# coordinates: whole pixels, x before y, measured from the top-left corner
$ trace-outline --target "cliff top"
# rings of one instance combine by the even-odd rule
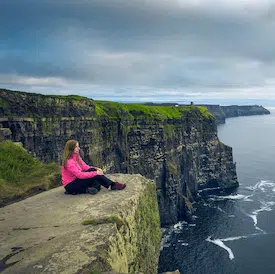
[[[179,107],[173,106],[148,106],[141,104],[127,104],[115,102],[103,101],[96,101],[96,110],[99,115],[104,115],[111,118],[112,117],[120,118],[127,117],[131,119],[137,118],[142,118],[168,119],[179,119],[183,118],[187,115],[193,113],[201,114],[208,118],[214,118],[210,113],[206,107],[183,106]]]
[[[109,176],[113,180],[128,184],[124,191],[111,191],[104,188],[96,195],[83,194],[79,195],[64,195],[64,188],[60,187],[50,190],[0,209],[0,237],[1,241],[0,258],[2,258],[2,268],[6,268],[3,273],[75,273],[83,267],[100,259],[103,251],[107,252],[112,237],[124,224],[125,218],[133,217],[138,205],[138,201],[151,181],[139,175],[114,174]]]
[[[201,115],[207,118],[213,119],[213,117],[204,106],[181,106],[177,107],[173,106],[148,106],[141,104],[128,104],[106,101],[95,101],[92,99],[75,95],[62,96],[58,95],[46,95],[1,89],[0,90],[0,117],[31,117],[37,119],[48,117],[54,118],[63,117],[90,117],[99,118],[103,117],[107,118],[132,119],[138,118],[153,119],[157,119],[161,120],[166,119],[180,119],[185,117],[191,113],[196,115]]]

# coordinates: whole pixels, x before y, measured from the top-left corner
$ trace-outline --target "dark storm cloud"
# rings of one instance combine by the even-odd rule
[[[119,87],[128,86],[137,87],[146,86],[154,88],[191,88],[195,93],[198,88],[203,92],[209,92],[209,88],[220,89],[220,92],[233,88],[259,87],[271,82],[274,76],[275,40],[273,33],[274,25],[274,5],[268,5],[260,1],[253,1],[242,7],[239,1],[198,1],[197,6],[190,1],[175,0],[167,1],[144,0],[136,1],[121,0],[67,1],[2,0],[0,12],[0,37],[4,42],[0,44],[0,83],[7,83],[16,76],[21,77],[19,83],[28,82],[28,77],[41,79],[41,85],[54,84],[54,79],[62,79],[69,84],[92,86],[108,86]],[[46,81],[42,78],[51,78],[51,81]],[[114,92],[123,92],[123,89],[118,89]]]

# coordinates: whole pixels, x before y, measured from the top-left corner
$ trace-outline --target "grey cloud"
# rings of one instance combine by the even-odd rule
[[[1,74],[16,74],[25,76],[48,77],[60,77],[70,81],[97,85],[130,86],[149,86],[159,88],[186,88],[210,87],[223,89],[237,87],[262,86],[268,78],[274,78],[275,38],[273,34],[274,23],[272,17],[274,13],[274,4],[266,14],[260,16],[256,13],[247,15],[213,7],[207,9],[179,8],[176,0],[166,1],[145,0],[141,1],[117,0],[108,1],[100,0],[88,1],[80,0],[76,1],[68,0],[64,1],[2,0],[0,15],[0,35],[4,38],[6,43],[0,47]],[[260,65],[252,68],[245,64],[259,62]]]
[[[22,32],[32,31],[39,36],[38,31],[54,36],[67,31],[70,26],[76,28],[79,36],[75,39],[89,36],[90,31],[94,36],[89,37],[91,42],[95,39],[101,39],[106,47],[115,50],[143,50],[147,49],[165,51],[170,48],[177,51],[186,50],[191,54],[209,54],[222,51],[235,54],[249,52],[249,48],[263,40],[272,41],[268,27],[264,22],[254,18],[243,18],[238,15],[228,14],[224,10],[219,13],[207,12],[200,10],[188,10],[176,8],[175,1],[171,1],[171,7],[167,4],[166,9],[160,6],[158,1],[110,1],[60,1],[56,2],[50,1],[19,1],[5,0],[4,10],[10,11],[1,15],[2,26],[7,26],[6,30],[14,27],[16,32],[21,23],[25,27]],[[12,15],[17,16],[16,20],[9,20]],[[251,55],[258,53],[253,48]],[[260,36],[258,40],[254,35]]]
[[[19,56],[7,56],[3,57],[0,57],[0,63],[5,65],[0,66],[0,74],[5,74],[10,75],[12,74],[24,76],[47,77],[62,77],[71,79],[75,80],[84,79],[91,76],[87,76],[87,71],[83,68],[79,68],[73,64],[68,62],[66,63],[55,63],[51,61],[38,62],[34,60],[28,60],[27,58],[23,58]]]

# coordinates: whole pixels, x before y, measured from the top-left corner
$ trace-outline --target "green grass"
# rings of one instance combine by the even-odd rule
[[[177,106],[179,107],[171,106],[151,106],[140,104],[129,104],[107,101],[100,101],[102,100],[95,101],[89,98],[77,95],[70,95],[66,96],[58,95],[46,95],[16,91],[4,90],[5,91],[30,96],[35,96],[39,99],[50,98],[54,98],[66,100],[71,100],[75,103],[81,104],[84,101],[91,101],[95,104],[96,116],[99,117],[113,118],[134,120],[135,119],[146,119],[144,120],[153,119],[161,120],[174,119],[180,119],[185,118],[187,114],[194,113],[199,113],[204,117],[209,118],[213,118],[213,117],[208,110],[207,107],[201,106]],[[7,104],[4,100],[0,101],[0,105],[3,109],[7,109]]]
[[[0,206],[2,206],[13,201],[20,199],[43,190],[47,190],[60,184],[60,168],[56,163],[43,164],[33,157],[21,146],[10,141],[2,141],[0,144]]]
[[[215,118],[209,111],[207,107],[203,106],[196,106],[200,111],[202,115],[208,118],[215,119]]]
[[[112,215],[107,217],[95,219],[84,220],[82,223],[84,225],[96,225],[110,223],[115,223],[117,225],[118,229],[124,224],[123,220],[117,215]]]
[[[84,100],[93,100],[86,97],[77,95],[65,95],[67,96],[63,95],[65,96],[59,95],[45,95],[43,96],[56,98],[60,99],[71,100],[83,101]]]
[[[32,93],[23,91],[19,91],[4,89],[0,89],[0,91],[3,91],[17,94],[21,95],[34,96],[42,98],[54,98],[68,100],[75,100],[79,101],[86,100],[93,100],[86,97],[77,95],[58,95],[52,94],[48,95],[36,93]],[[1,102],[0,105],[1,107]]]
[[[205,117],[209,118],[213,118],[213,117],[205,106],[181,106],[177,107],[173,106],[149,106],[141,104],[127,104],[114,102],[104,101],[95,101],[96,105],[96,112],[97,116],[105,116],[109,118],[126,118],[131,119],[138,118],[157,119],[161,120],[168,119],[180,119],[186,117],[187,113],[198,112]]]

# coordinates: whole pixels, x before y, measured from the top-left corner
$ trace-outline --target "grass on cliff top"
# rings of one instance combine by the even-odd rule
[[[45,94],[33,93],[22,91],[17,91],[5,89],[0,89],[0,93],[2,91],[6,92],[13,93],[21,95],[33,96],[37,96],[45,98],[54,98],[68,100],[75,100],[79,101],[88,100],[93,100],[91,99],[83,96],[77,95],[59,95],[51,94],[47,95]]]
[[[141,104],[127,104],[115,102],[103,101],[95,101],[96,105],[96,112],[98,116],[104,116],[112,118],[127,118],[131,119],[138,118],[145,118],[168,119],[179,119],[185,117],[187,113],[198,111],[205,117],[209,118],[213,118],[213,117],[206,107],[202,106],[177,106],[179,107],[171,106],[149,106]]]
[[[21,146],[10,141],[2,141],[0,144],[0,206],[4,206],[4,205],[31,195],[39,192],[43,190],[47,190],[60,184],[60,169],[58,165],[54,163],[47,164],[43,164],[33,157]]]

